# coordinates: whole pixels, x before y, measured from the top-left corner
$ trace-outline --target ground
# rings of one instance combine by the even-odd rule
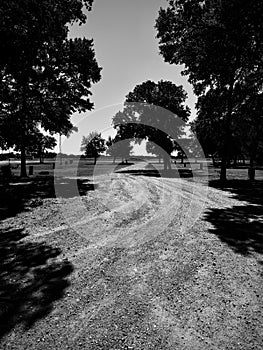
[[[238,180],[230,180],[225,189],[221,188],[216,180],[217,170],[209,167],[207,176],[196,164],[194,174],[183,167],[178,171],[163,173],[159,164],[150,165],[140,163],[125,167],[112,165],[98,164],[93,178],[89,167],[78,169],[77,178],[73,176],[71,169],[63,167],[58,170],[54,189],[52,177],[46,175],[11,184],[2,194],[1,207],[2,211],[0,252],[2,261],[0,273],[1,280],[0,295],[1,348],[6,349],[160,349],[210,350],[215,349],[263,349],[262,281],[263,251],[263,196],[262,171],[257,173],[257,181],[250,183],[246,180],[246,169],[228,170],[228,176]],[[76,197],[76,187],[80,193]]]

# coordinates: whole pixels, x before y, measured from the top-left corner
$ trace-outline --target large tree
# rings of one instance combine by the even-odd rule
[[[89,11],[93,0],[59,0],[55,2],[44,0],[40,2],[36,0],[11,0],[7,2],[1,2],[0,7],[1,22],[0,29],[1,40],[0,45],[1,54],[0,61],[1,88],[0,111],[1,132],[4,137],[7,146],[18,146],[21,151],[21,175],[26,177],[26,164],[25,160],[26,140],[34,130],[40,126],[45,130],[54,133],[67,134],[72,127],[70,117],[73,112],[90,110],[93,106],[89,99],[91,83],[100,81],[100,70],[95,59],[92,40],[85,39],[67,39],[69,26],[75,22],[83,23],[87,20],[82,8],[84,4]]]
[[[161,9],[156,24],[159,41],[160,52],[166,62],[173,64],[181,64],[186,67],[182,74],[189,76],[189,80],[193,85],[195,93],[199,96],[204,96],[210,89],[214,89],[225,96],[225,102],[221,107],[221,127],[223,132],[221,172],[220,178],[223,182],[226,178],[226,164],[233,131],[231,127],[234,111],[245,101],[236,99],[235,93],[239,84],[251,84],[251,82],[260,89],[263,81],[262,71],[263,57],[263,2],[259,0],[244,1],[240,0],[170,0],[167,9]]]
[[[262,134],[263,130],[263,94],[258,92],[254,86],[249,88],[248,84],[243,86],[240,84],[235,87],[234,95],[235,97],[234,102],[235,108],[233,109],[230,127],[232,131],[229,140],[232,144],[228,151],[228,162],[231,158],[235,160],[241,155],[250,158],[250,168],[248,174],[250,179],[254,180],[254,162],[257,158],[257,154],[261,152],[263,140]],[[210,89],[207,93],[199,98],[197,105],[198,112],[197,117],[191,124],[193,132],[195,133],[203,147],[206,154],[216,154],[221,157],[224,144],[224,130],[222,127],[223,120],[221,112],[226,102],[225,95],[215,89]],[[235,102],[238,100],[244,102],[241,104]]]
[[[121,159],[123,163],[124,159],[127,161],[131,154],[132,149],[133,147],[131,144],[131,140],[129,139],[122,139],[122,138],[118,133],[113,139],[110,135],[106,143],[107,148],[106,153],[108,155],[112,157],[113,157],[113,162],[114,164],[117,158],[121,158]]]
[[[249,158],[250,162],[248,174],[250,180],[254,180],[255,176],[255,170],[254,165],[256,160],[257,160],[262,156],[263,142],[263,93],[254,95],[250,90],[250,94],[247,99],[246,102],[242,105],[234,119],[235,124],[234,131],[235,137],[238,139],[244,153]]]
[[[113,118],[113,124],[122,138],[133,138],[138,141],[144,139],[151,143],[156,143],[158,152],[157,155],[162,157],[164,161],[164,169],[170,168],[170,163],[169,156],[176,147],[176,143],[184,133],[184,129],[185,123],[188,119],[190,112],[189,107],[185,106],[185,102],[187,95],[183,88],[169,81],[160,81],[157,83],[149,80],[136,86],[133,91],[126,96],[125,106],[123,111],[117,113]],[[149,145],[148,148],[153,150],[153,147]]]

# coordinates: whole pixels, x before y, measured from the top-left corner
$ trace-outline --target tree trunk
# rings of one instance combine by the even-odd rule
[[[215,158],[212,154],[212,161],[214,168],[216,165]]]
[[[96,165],[97,159],[96,155],[94,158],[94,165]]]
[[[231,137],[231,133],[230,126],[232,113],[233,105],[233,99],[234,79],[234,75],[233,75],[230,81],[229,93],[228,97],[227,106],[227,114],[224,121],[224,135],[225,133],[223,148],[221,166],[220,176],[220,180],[222,183],[226,181],[226,169],[228,158],[227,156],[229,151],[229,146]]]
[[[227,160],[225,156],[223,156],[221,162],[220,178],[220,180],[222,183],[226,182],[226,166]]]
[[[255,179],[255,175],[254,160],[252,155],[250,158],[250,162],[248,170],[248,176],[250,181],[254,181]]]
[[[167,163],[165,157],[163,158],[164,170],[165,172],[167,169]]]
[[[43,164],[44,163],[43,156],[42,152],[39,152],[39,156],[40,164]]]
[[[170,157],[164,156],[163,159],[164,164],[164,168],[165,172],[167,170],[171,170],[171,166]]]
[[[237,156],[234,156],[234,160],[233,165],[234,168],[237,168]]]
[[[21,166],[20,177],[27,177],[26,164],[26,150],[24,145],[21,145]]]
[[[21,166],[20,177],[27,177],[26,164],[26,149],[25,142],[27,134],[27,127],[26,114],[27,108],[26,101],[27,103],[26,94],[26,89],[27,85],[26,83],[26,79],[24,79],[22,85],[22,97],[23,95],[22,104],[22,109],[20,117],[21,127],[21,139],[20,143],[21,143],[20,147],[21,157]]]

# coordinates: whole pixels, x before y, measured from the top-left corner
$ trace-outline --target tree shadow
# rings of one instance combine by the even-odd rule
[[[115,172],[116,171],[117,171],[130,166],[135,164],[132,162],[127,161],[129,162],[125,163],[127,162],[121,162],[117,164],[116,162]]]
[[[73,265],[67,261],[57,261],[56,258],[60,255],[61,251],[57,248],[53,248],[47,245],[43,242],[39,243],[34,243],[22,240],[28,235],[21,229],[0,229],[0,277],[1,281],[0,288],[0,337],[7,333],[18,324],[22,324],[25,328],[29,328],[39,319],[45,316],[52,310],[53,304],[57,300],[62,298],[65,290],[69,285],[68,277],[73,270]]]
[[[263,206],[263,180],[252,181],[240,179],[236,179],[232,180],[227,180],[224,184],[219,180],[213,180],[209,181],[209,186],[220,190],[227,191],[233,194],[233,198],[235,198],[241,201],[247,201],[248,203],[257,204]]]
[[[126,174],[130,174],[136,176],[158,177],[169,178],[191,178],[193,177],[193,173],[191,169],[173,169],[167,170],[147,169],[137,169],[139,170],[131,169],[126,169],[128,170],[122,170],[117,172],[119,173]]]
[[[219,181],[215,180],[210,182],[210,186],[226,191],[231,193],[233,198],[243,202],[230,208],[221,209],[217,208],[210,208],[205,214],[205,220],[213,224],[214,228],[210,232],[216,234],[223,242],[228,244],[234,251],[245,256],[247,256],[255,253],[259,254],[263,254],[263,181],[250,182],[247,180],[229,180],[222,189]]]
[[[55,184],[53,176],[43,177],[29,178],[22,181],[19,177],[7,186],[0,186],[0,219],[3,219],[14,216],[19,213],[28,210],[28,207],[41,205],[44,198],[56,198],[58,193],[63,198],[71,198],[77,196],[82,196],[86,195],[88,191],[92,191],[96,189],[96,185],[86,179],[73,179],[66,177],[56,177],[56,182]]]

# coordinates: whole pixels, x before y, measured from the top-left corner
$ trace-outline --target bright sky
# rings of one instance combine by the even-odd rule
[[[82,137],[92,131],[102,132],[104,137],[115,133],[110,129],[112,116],[120,109],[125,97],[136,85],[148,80],[158,81],[162,79],[171,81],[178,85],[182,85],[188,94],[187,103],[192,111],[192,118],[195,114],[194,107],[196,99],[193,94],[191,85],[187,82],[187,78],[180,75],[181,67],[167,64],[159,54],[158,47],[158,42],[156,38],[155,21],[158,16],[159,7],[167,7],[167,0],[94,0],[93,9],[88,15],[87,23],[83,26],[75,25],[70,29],[70,37],[85,37],[94,39],[94,47],[98,64],[103,68],[101,81],[93,86],[91,100],[95,105],[93,111],[89,111],[80,115],[74,115],[72,121],[79,128],[79,132],[68,139],[63,138],[62,153],[80,154],[80,145]]]

